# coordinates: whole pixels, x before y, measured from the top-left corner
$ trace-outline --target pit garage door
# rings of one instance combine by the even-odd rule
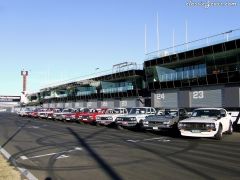
[[[155,93],[153,93],[151,94],[152,102],[152,106],[156,108],[177,108],[178,106],[178,95],[177,90],[175,91],[159,91]]]
[[[48,103],[44,103],[43,106],[43,108],[49,108],[49,104]]]
[[[193,88],[191,92],[190,90],[190,105],[192,108],[201,107],[222,107],[222,88],[195,88],[194,90]]]
[[[57,103],[56,106],[58,108],[65,108],[64,105],[64,103]]]
[[[49,106],[49,108],[55,108],[56,106],[56,104],[54,103],[50,103]]]
[[[74,103],[74,108],[82,108],[87,106],[86,102],[84,101],[79,101]]]
[[[124,108],[139,107],[143,106],[143,104],[136,98],[134,98],[128,99],[127,98],[125,99],[120,100],[119,106]]]
[[[65,103],[65,108],[73,108],[73,103],[72,102],[69,102]]]
[[[98,106],[100,108],[114,108],[114,100],[105,100],[97,102],[99,103]]]
[[[98,104],[97,101],[88,101],[87,104],[88,109],[89,108],[93,108],[94,109],[98,108]]]
[[[240,106],[240,87],[225,87],[224,90],[223,102],[223,106],[227,108],[239,108]]]

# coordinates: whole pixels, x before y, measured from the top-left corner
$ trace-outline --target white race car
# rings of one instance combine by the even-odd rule
[[[26,116],[30,116],[31,112],[32,114],[33,109],[26,107],[28,108],[22,108],[19,112],[18,110],[17,114],[22,117]]]
[[[116,108],[112,109],[108,109],[105,114],[97,115],[96,118],[96,122],[99,124],[104,125],[108,125],[115,122],[117,117],[120,115],[123,115],[128,113],[127,109],[125,108]]]
[[[141,128],[139,129],[143,128],[143,123],[146,117],[157,114],[156,113],[156,110],[152,107],[134,107],[133,109],[132,107],[129,113],[130,114],[118,116],[116,119],[116,123],[120,126],[130,128],[132,127]]]
[[[182,136],[199,137],[211,137],[215,138],[219,140],[222,139],[222,134],[225,133],[232,134],[233,130],[232,126],[231,115],[229,115],[225,109],[221,108],[198,108],[193,111],[191,117],[181,121],[178,123],[178,127],[180,131]]]

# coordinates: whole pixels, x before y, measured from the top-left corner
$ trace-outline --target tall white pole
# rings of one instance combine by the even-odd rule
[[[47,71],[47,84],[50,84],[50,68],[48,64]]]
[[[206,40],[207,46],[209,45],[209,35],[208,33]]]
[[[147,25],[145,23],[145,56],[147,53]]]
[[[185,41],[187,49],[188,51],[188,43],[187,45],[188,41],[188,24],[186,19],[185,24]]]
[[[173,39],[172,39],[173,53],[175,53],[175,29],[173,29],[173,35],[172,33],[173,38],[172,36]]]
[[[160,44],[159,40],[160,42],[159,37],[159,24],[158,11],[157,14],[157,47],[158,55],[160,55],[160,51],[159,53],[160,49]]]

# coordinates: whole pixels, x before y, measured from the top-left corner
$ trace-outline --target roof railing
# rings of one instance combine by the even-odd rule
[[[232,30],[231,30],[221,33],[207,37],[184,43],[177,45],[173,46],[163,49],[151,52],[146,54],[146,59],[149,60],[164,57],[184,52],[191,50],[197,49],[202,47],[209,46],[225,42],[233,40],[238,39],[240,38],[240,28]]]
[[[41,87],[40,91],[43,91],[49,89],[49,90],[56,87],[61,86],[67,85],[71,83],[83,84],[89,82],[91,82],[91,79],[98,77],[99,77],[112,74],[113,73],[117,73],[132,70],[142,70],[143,68],[143,64],[138,64],[134,62],[124,62],[122,63],[118,63],[120,64],[113,65],[113,68],[109,70],[99,71],[98,72],[99,68],[96,68],[96,71],[97,72],[95,72],[91,74],[78,77],[73,78],[66,80],[58,82],[45,85]]]

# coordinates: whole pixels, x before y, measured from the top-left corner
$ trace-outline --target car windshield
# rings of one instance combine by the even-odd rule
[[[124,109],[114,109],[114,114],[122,114],[126,113],[126,110]]]
[[[132,108],[129,113],[130,114],[146,114],[146,110],[148,109],[142,108]]]
[[[125,109],[121,109],[117,108],[115,109],[108,109],[106,112],[106,114],[122,114],[126,113],[126,110]]]
[[[59,109],[55,109],[54,112],[61,112],[61,110]]]
[[[178,111],[176,110],[172,110],[166,109],[168,110],[162,110],[158,111],[157,115],[160,116],[175,116],[173,117],[178,116]]]
[[[106,112],[106,114],[114,114],[115,113],[113,109],[108,109]]]
[[[72,112],[72,110],[70,109],[64,109],[63,112]]]
[[[165,116],[177,116],[178,115],[178,111],[170,110],[166,110],[165,112]]]
[[[208,109],[202,109],[200,110],[194,110],[192,114],[192,117],[216,117],[220,115],[220,110],[216,110],[212,109],[214,110]]]
[[[82,112],[80,113],[85,112],[86,113],[90,111],[90,109],[88,108],[79,108],[75,111],[78,112]]]

